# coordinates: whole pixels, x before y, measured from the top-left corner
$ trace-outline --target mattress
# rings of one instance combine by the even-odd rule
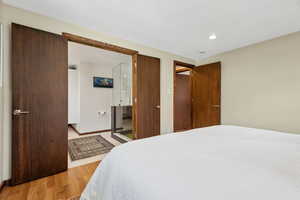
[[[232,126],[221,125],[206,128],[194,129],[189,131],[165,135],[129,142],[114,148],[99,165],[81,196],[81,200],[270,200],[300,200],[300,135],[264,130]]]

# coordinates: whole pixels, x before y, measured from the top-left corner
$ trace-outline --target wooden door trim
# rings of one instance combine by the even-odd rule
[[[222,91],[221,87],[222,83],[221,78],[222,80],[222,62],[220,61],[216,61],[218,62],[214,62],[200,65],[194,68],[207,67],[211,67],[209,66],[217,65],[219,68],[219,75],[220,77],[219,82],[220,80],[219,85],[219,97],[218,95],[219,103],[219,124],[221,124],[221,114],[222,110],[221,99]],[[194,119],[193,117],[193,128],[195,128],[195,124]],[[194,102],[193,102],[192,106],[194,106]],[[192,70],[192,74],[193,76],[193,72]],[[192,83],[193,85],[193,80]],[[193,95],[193,90],[192,93]],[[205,127],[204,125],[203,127]]]
[[[179,66],[180,66],[193,69],[195,66],[195,65],[183,62],[174,60],[174,67]]]
[[[174,60],[173,67],[173,130],[175,133],[175,99],[176,91],[175,93],[176,81],[176,67],[178,66],[182,66],[188,68],[190,68],[192,70],[195,66],[195,65],[179,61]],[[191,111],[191,118],[193,122],[193,116]],[[191,85],[191,80],[190,83]],[[191,95],[192,97],[192,92]],[[192,102],[191,103],[192,105]]]
[[[132,114],[132,127],[134,138],[135,140],[137,137],[136,133],[137,127],[137,119],[136,115],[137,111],[136,101],[137,95],[137,85],[136,87],[137,81],[136,83],[137,77],[137,70],[136,72],[137,64],[137,59],[138,51],[122,47],[104,42],[91,39],[80,36],[73,34],[64,32],[63,31],[62,36],[69,41],[98,48],[123,54],[132,56]]]
[[[103,49],[116,52],[121,53],[128,55],[134,55],[138,53],[138,51],[122,47],[104,42],[91,39],[76,35],[68,33],[63,32],[62,34],[64,38],[65,38],[69,41],[70,41],[86,45]]]
[[[210,65],[219,64],[221,67],[221,61],[219,61],[217,62],[209,63],[197,66],[198,67],[200,67]]]
[[[176,73],[180,73],[190,71],[192,71],[192,69],[190,68],[183,67],[179,69],[176,69]]]
[[[137,60],[138,54],[134,54],[133,56],[132,54],[132,128],[134,140],[138,138],[137,133],[137,98]]]

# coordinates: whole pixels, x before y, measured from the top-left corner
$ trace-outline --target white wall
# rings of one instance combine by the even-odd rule
[[[109,43],[136,50],[142,54],[157,57],[161,59],[161,95],[161,120],[161,134],[173,131],[173,100],[172,102],[173,94],[173,61],[177,60],[194,64],[194,60],[186,58],[155,49],[116,38],[97,32],[74,25],[36,14],[9,6],[3,4],[3,8],[1,12],[3,21],[5,25],[4,64],[4,91],[2,92],[4,95],[3,127],[4,131],[3,139],[4,149],[4,171],[3,169],[4,179],[10,179],[11,153],[11,100],[10,57],[10,42],[11,44],[10,35],[11,23],[13,22],[55,33],[60,34],[63,32],[67,32]]]
[[[199,61],[198,65],[218,61],[222,61],[221,74],[222,72],[221,85],[222,94],[221,97],[221,118],[222,124],[231,124],[259,128],[270,129],[295,133],[300,133],[300,32],[282,37],[236,50],[203,60]]]
[[[79,75],[80,75],[78,70],[68,70],[68,124],[75,124],[80,122],[80,82]]]
[[[3,136],[3,118],[3,96],[2,98],[3,90],[2,83],[0,83],[0,184],[2,183],[3,179],[3,164],[4,166],[3,159],[3,141],[4,143]],[[1,2],[3,1],[1,0],[0,1],[0,23],[4,22],[3,17],[2,6]],[[1,64],[0,62],[0,68],[2,63],[3,65],[3,60]],[[1,76],[1,72],[0,70],[0,74]],[[1,82],[1,78],[0,76],[0,80]],[[1,42],[3,42],[2,40]]]
[[[70,107],[77,103],[79,109],[70,108],[69,110],[70,115],[69,119],[71,119],[71,114],[78,115],[78,121],[73,123],[73,127],[79,132],[82,133],[106,130],[111,129],[111,108],[114,99],[119,99],[120,103],[121,93],[122,93],[121,88],[127,84],[120,80],[124,75],[131,76],[131,74],[124,74],[124,71],[130,71],[132,63],[131,62],[131,56],[97,48],[72,42],[69,42],[68,47],[68,59],[69,65],[76,65],[77,70],[71,72],[78,74],[80,80],[76,83],[70,83],[73,85],[69,85],[69,92],[77,89],[78,98],[70,97],[69,102]],[[93,77],[106,77],[114,79],[114,88],[93,88]],[[69,83],[73,80],[69,79]],[[72,113],[70,113],[71,111],[76,111]]]
[[[95,64],[87,63],[80,63],[78,67],[80,75],[80,123],[76,125],[76,129],[81,133],[97,131],[102,130],[106,130],[111,128],[111,111],[110,111],[112,103],[112,88],[93,88],[93,77],[103,77],[112,78],[112,66],[103,66]],[[102,115],[98,112],[105,112],[106,114]]]

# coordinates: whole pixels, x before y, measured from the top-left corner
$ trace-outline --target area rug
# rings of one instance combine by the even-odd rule
[[[98,136],[93,136],[78,138],[69,140],[69,145],[68,143],[69,149],[69,153],[72,161],[73,161],[90,157],[96,156],[102,154],[108,153],[114,146],[113,144],[112,144],[101,136],[97,135]]]

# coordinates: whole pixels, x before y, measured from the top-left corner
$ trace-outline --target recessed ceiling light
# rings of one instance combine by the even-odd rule
[[[210,40],[215,40],[217,37],[215,33],[212,33],[209,37]]]

